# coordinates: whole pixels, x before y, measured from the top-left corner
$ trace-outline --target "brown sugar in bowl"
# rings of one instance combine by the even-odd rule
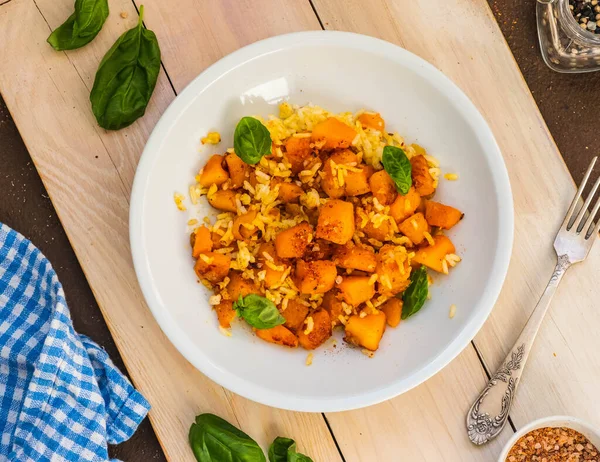
[[[544,460],[548,462],[561,461],[578,462],[591,461],[600,462],[600,430],[593,426],[579,419],[568,416],[551,416],[534,421],[520,429],[507,443],[500,455],[497,462],[514,462]],[[563,428],[567,431],[559,431]]]

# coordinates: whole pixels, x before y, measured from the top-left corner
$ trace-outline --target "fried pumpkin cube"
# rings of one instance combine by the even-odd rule
[[[379,113],[369,112],[365,112],[356,119],[361,123],[363,129],[369,128],[381,132],[385,132],[385,122]]]
[[[223,156],[215,154],[208,161],[202,171],[199,178],[199,184],[203,187],[209,187],[213,184],[220,185],[226,182],[229,178],[228,172],[221,166],[224,159]]]
[[[450,229],[462,219],[464,215],[461,211],[453,207],[433,201],[426,201],[425,208],[425,217],[430,225],[439,227],[445,229]]]
[[[425,232],[429,233],[431,229],[425,217],[422,213],[417,213],[403,221],[398,227],[401,233],[410,239],[413,244],[417,245],[421,243],[425,238]]]
[[[302,294],[316,294],[325,293],[334,287],[337,271],[335,264],[333,262],[325,260],[306,261],[298,260],[296,266],[295,282],[297,287]]]
[[[321,306],[325,310],[329,313],[331,320],[333,327],[342,324],[339,317],[345,314],[343,305],[341,300],[337,296],[339,292],[333,289],[324,294]]]
[[[374,197],[383,205],[388,205],[392,204],[398,195],[395,182],[384,169],[379,171],[374,173],[369,179],[369,183],[370,189]]]
[[[222,300],[219,304],[215,306],[215,310],[217,315],[220,326],[224,328],[231,328],[231,322],[236,318],[237,314],[236,310],[233,309],[233,302],[230,300]]]
[[[361,318],[359,314],[351,316],[345,326],[345,336],[344,340],[352,344],[363,347],[371,351],[377,351],[380,341],[385,331],[386,325],[386,314],[382,311],[372,314],[368,314]]]
[[[340,297],[347,303],[353,306],[357,306],[370,300],[375,294],[374,282],[371,285],[369,276],[350,276],[346,277],[343,277],[342,282],[336,285],[340,292]]]
[[[307,306],[297,300],[289,299],[286,308],[282,311],[282,315],[286,321],[284,325],[291,330],[294,331],[298,330],[304,323],[309,311]]]
[[[449,237],[442,235],[433,236],[434,244],[435,245],[423,247],[416,251],[415,255],[412,259],[412,264],[420,264],[426,266],[431,269],[441,273],[446,273],[448,267],[447,263],[444,264],[447,255],[455,253],[455,248]]]
[[[377,255],[378,259],[378,263],[376,268],[376,272],[378,276],[378,292],[383,295],[390,296],[394,295],[403,291],[407,288],[410,283],[409,277],[411,268],[408,263],[408,258],[402,258],[400,249],[392,245],[383,245]]]
[[[411,187],[405,196],[398,194],[396,198],[390,207],[390,214],[399,225],[402,222],[407,218],[415,213],[421,202],[421,197],[413,186]]]
[[[203,225],[195,230],[193,234],[193,238],[194,240],[193,244],[192,253],[193,258],[198,258],[201,253],[209,252],[212,250],[213,244],[211,238],[211,232],[207,227]]]
[[[298,346],[298,339],[295,334],[283,325],[279,325],[272,328],[266,329],[256,329],[256,335],[263,340],[267,341],[267,342],[289,347],[294,348]]]
[[[352,241],[343,246],[336,246],[333,256],[333,261],[337,266],[348,269],[356,269],[367,272],[374,272],[376,267],[377,261],[375,253],[369,248],[355,245]]]
[[[281,258],[301,258],[304,254],[312,238],[312,229],[309,223],[303,222],[279,233],[276,237],[275,244],[277,255]]]
[[[309,316],[312,320],[312,329],[309,331],[301,327],[298,332],[298,340],[300,345],[307,350],[311,350],[315,349],[324,343],[328,339],[332,336],[332,327],[330,315],[326,310],[322,309]]]
[[[321,146],[321,150],[330,150],[348,148],[352,143],[357,134],[353,128],[337,119],[333,117],[331,117],[315,126],[311,135],[311,139],[316,145]]]
[[[426,158],[422,155],[418,155],[411,158],[410,161],[412,168],[412,179],[414,187],[420,196],[429,196],[435,192],[434,180],[430,173],[428,164]]]
[[[225,160],[231,182],[231,187],[235,189],[243,187],[244,182],[248,176],[249,166],[238,156],[234,153],[230,153],[225,156]]]
[[[240,296],[244,297],[250,294],[257,294],[261,291],[252,280],[243,278],[242,273],[238,271],[231,271],[229,277],[230,277],[230,281],[226,287],[228,293],[230,298],[234,302],[238,300]]]
[[[353,164],[355,167],[358,163],[358,157],[351,151],[346,149],[346,150],[337,151],[330,156],[324,163],[322,180],[321,185],[326,194],[331,198],[336,199],[342,197],[346,194],[346,186],[345,175],[343,179],[343,183],[340,183],[339,175],[344,175],[343,167],[338,167],[339,165],[346,166]]]
[[[225,211],[230,212],[237,212],[237,208],[236,195],[235,191],[229,189],[227,190],[220,190],[209,196],[207,196],[209,204],[216,209]]]
[[[294,183],[279,183],[279,189],[278,198],[285,203],[298,203],[300,197],[304,192],[301,187]]]
[[[309,160],[312,156],[311,137],[292,136],[285,141],[285,153],[284,155],[291,165],[291,169],[294,174],[296,174],[305,169],[305,162]]]
[[[226,255],[214,252],[207,252],[203,253],[200,253],[194,267],[195,272],[200,279],[206,279],[212,283],[216,283],[221,281],[228,275],[231,259],[228,255]]]
[[[353,203],[342,201],[343,200],[331,199],[319,209],[319,214],[316,233],[316,237],[341,245],[345,244],[352,239],[355,230],[354,213]]]
[[[394,297],[385,302],[380,308],[386,315],[386,320],[387,324],[391,327],[396,327],[400,323],[402,311],[403,302],[400,298]]]
[[[369,181],[374,172],[374,167],[362,164],[356,168],[360,168],[360,172],[348,171],[345,180],[345,190],[347,196],[358,196],[370,192],[370,186]]]

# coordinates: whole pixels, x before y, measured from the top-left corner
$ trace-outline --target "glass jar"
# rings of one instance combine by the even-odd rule
[[[537,27],[542,56],[546,64],[552,69],[558,72],[569,73],[579,73],[600,70],[600,35],[582,28],[573,15],[570,9],[568,0],[537,0]]]

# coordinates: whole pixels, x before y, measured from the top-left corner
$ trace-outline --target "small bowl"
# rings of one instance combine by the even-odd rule
[[[535,420],[517,431],[504,447],[497,462],[505,462],[507,456],[510,450],[517,441],[523,436],[533,430],[546,427],[565,427],[570,428],[584,435],[596,448],[600,448],[600,429],[589,424],[577,418],[569,416],[551,416]]]

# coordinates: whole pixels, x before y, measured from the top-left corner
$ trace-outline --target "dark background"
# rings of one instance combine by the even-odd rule
[[[0,94],[0,220],[25,235],[43,252],[52,263],[64,288],[76,330],[91,337],[106,349],[118,367],[125,371],[124,366],[83,273],[35,168]],[[540,56],[536,29],[535,0],[490,0],[490,5],[552,134],[575,181],[579,182],[591,158],[600,151],[597,116],[600,112],[600,73],[570,74],[558,74],[546,67]],[[133,437],[128,441],[111,449],[111,456],[130,462],[166,461],[147,418]]]

